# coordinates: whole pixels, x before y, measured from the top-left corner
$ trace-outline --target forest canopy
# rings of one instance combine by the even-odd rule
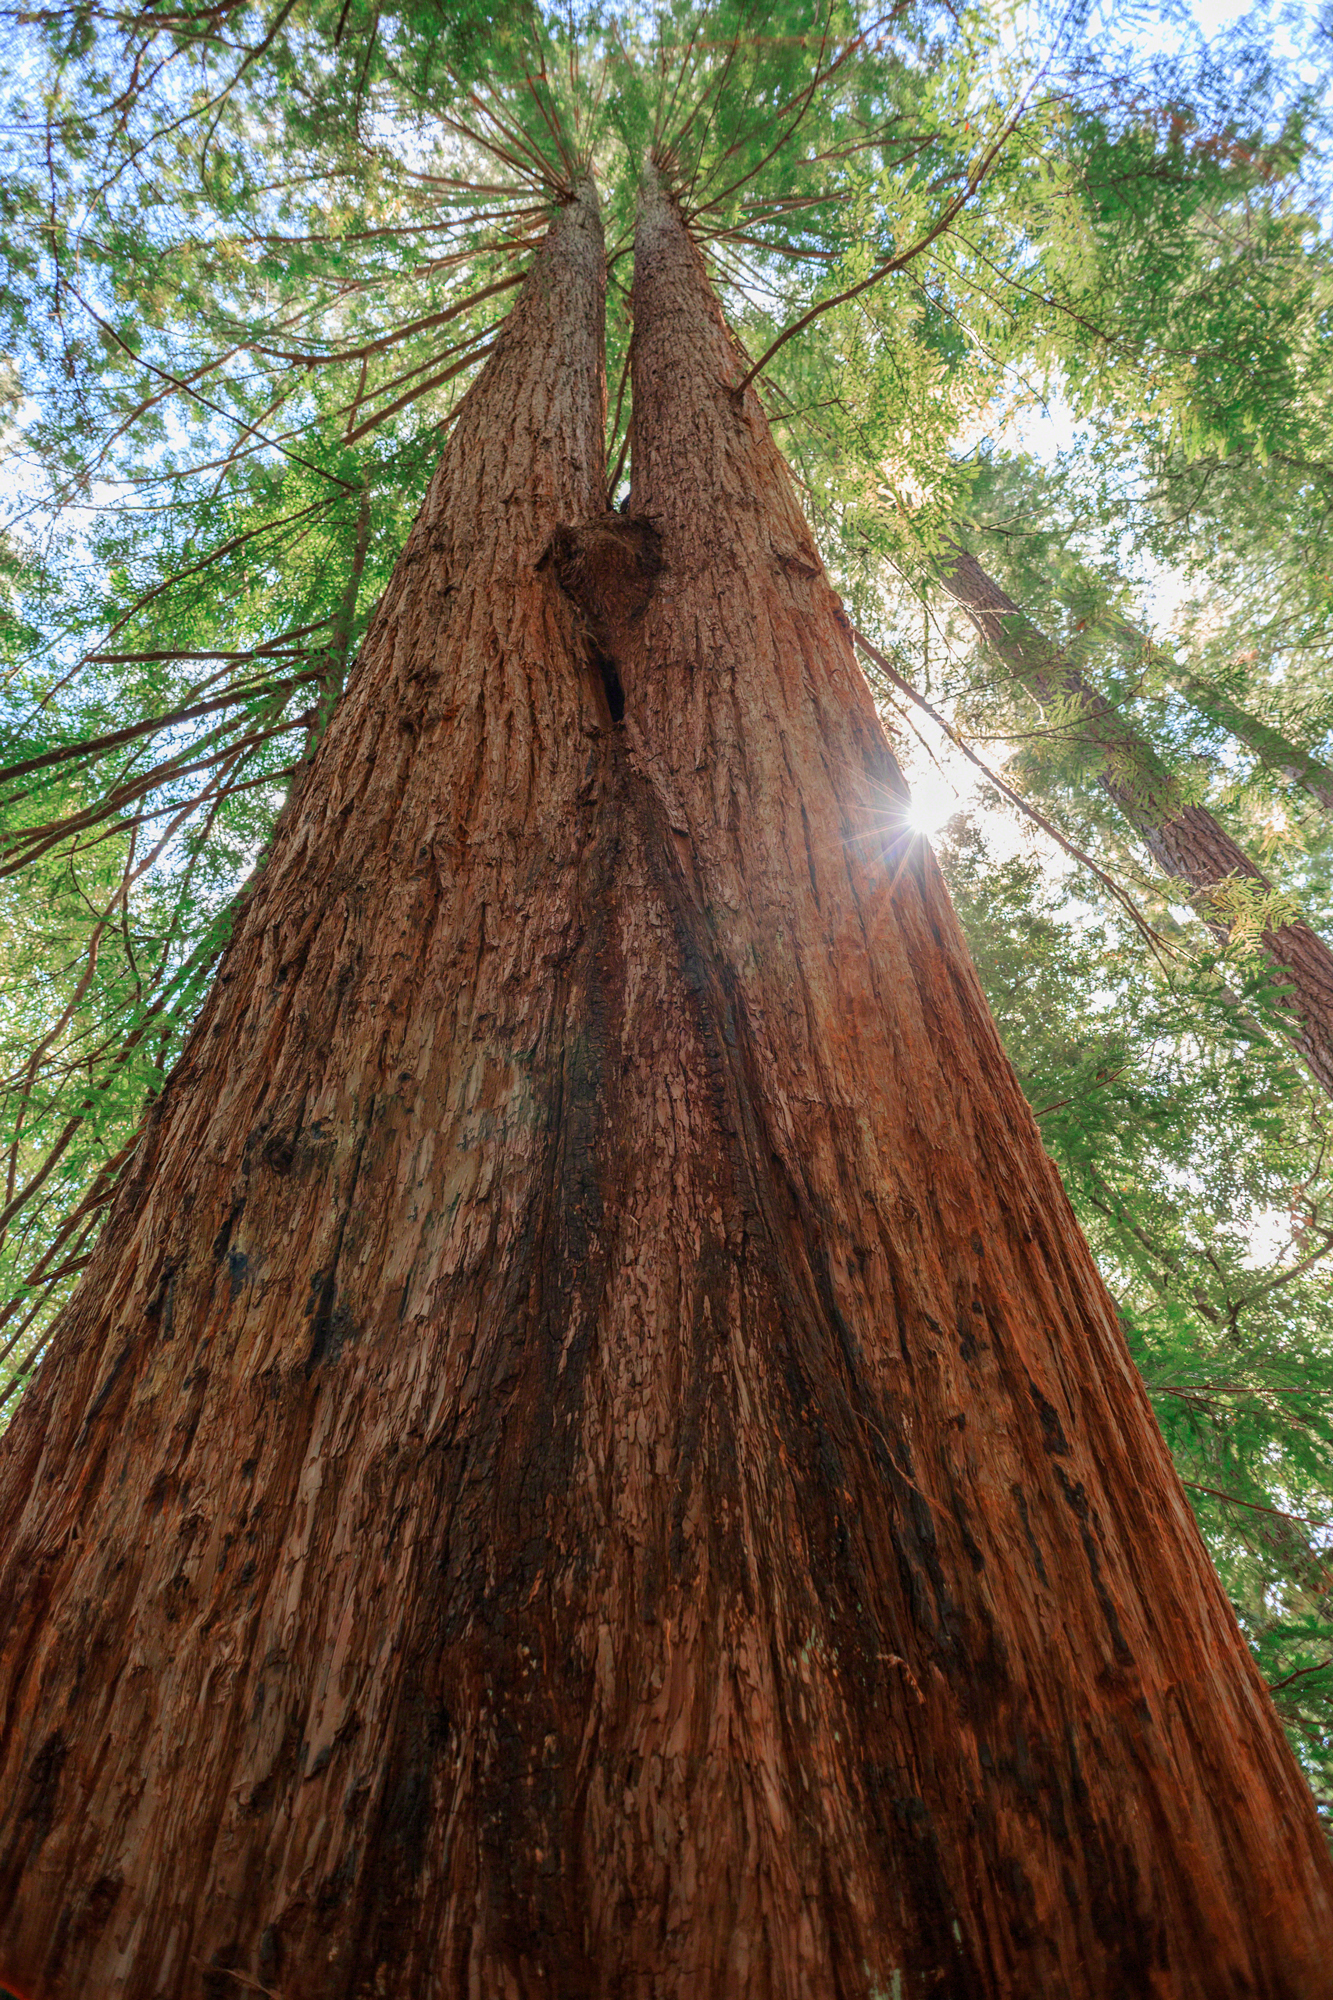
[[[607,492],[623,497],[633,452],[629,254],[640,165],[651,155],[677,195],[805,504],[918,801],[913,820],[885,801],[885,867],[932,836],[1007,1048],[1106,1280],[1214,1559],[1325,1813],[1333,1811],[1333,1185],[1327,1088],[1274,938],[1300,926],[1331,940],[1333,426],[1327,20],[1262,10],[1206,37],[1187,9],[823,4],[557,8],[327,0],[223,0],[211,5],[5,7],[0,534],[0,937],[5,1187],[0,1239],[0,1398],[7,1418],[84,1263],[146,1113],[178,1055],[285,805],[300,787],[458,409],[554,212],[593,174],[609,244]],[[1201,882],[1160,859],[1154,825],[1182,811],[1204,815],[1251,863]],[[957,594],[965,554],[1016,611],[987,626]]]

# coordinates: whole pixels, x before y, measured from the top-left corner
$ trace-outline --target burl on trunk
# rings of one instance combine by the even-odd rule
[[[1311,1804],[1196,1534],[1116,1323],[997,1040],[930,857],[897,871],[904,794],[817,553],[676,209],[648,176],[635,255],[634,487],[629,518],[602,511],[601,240],[590,187],[563,211],[459,423],[342,703],[78,1295],[4,1446],[3,1697],[0,1973],[39,1995],[281,2000],[796,2000],[796,1996],[1327,1996],[1331,1872]]]

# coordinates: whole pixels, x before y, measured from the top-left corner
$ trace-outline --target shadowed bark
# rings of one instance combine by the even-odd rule
[[[1221,891],[1230,882],[1252,883],[1260,891],[1271,891],[1271,882],[1205,808],[1184,802],[1170,773],[1128,722],[1036,628],[970,553],[956,547],[939,581],[964,609],[986,647],[1045,710],[1060,707],[1074,715],[1073,729],[1100,757],[1097,780],[1165,874],[1188,884],[1201,915],[1221,939],[1228,937],[1230,925]],[[1333,952],[1307,924],[1298,921],[1264,928],[1258,940],[1289,996],[1293,1041],[1320,1085],[1333,1094]]]
[[[609,517],[600,487],[602,252],[590,190],[564,212],[460,421],[366,646],[85,1282],[0,1453],[1,1714],[0,1969],[45,2000],[230,2000],[255,1990],[308,2000],[821,2000],[830,1995],[1325,2000],[1332,1872],[1310,1801],[1206,1557],[1101,1286],[997,1040],[933,862],[919,847],[899,875],[905,794],[809,533],[677,212],[649,177],[636,240],[632,512]]]

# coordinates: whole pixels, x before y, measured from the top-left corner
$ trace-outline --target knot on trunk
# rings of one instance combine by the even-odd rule
[[[660,535],[646,518],[610,512],[579,525],[557,527],[537,563],[538,569],[551,568],[559,585],[584,614],[598,648],[614,660],[621,651],[628,626],[643,612],[663,565]]]

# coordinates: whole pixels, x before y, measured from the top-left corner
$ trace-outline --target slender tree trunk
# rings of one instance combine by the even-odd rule
[[[1116,619],[1114,628],[1140,651],[1151,653],[1154,664],[1167,680],[1193,707],[1244,745],[1264,768],[1305,790],[1325,811],[1333,811],[1333,771],[1273,726],[1240,706],[1228,693],[1183,666],[1145,632],[1126,619]]]
[[[678,215],[650,180],[636,243],[634,488],[629,519],[600,511],[600,248],[590,196],[565,212],[462,419],[312,773],[84,1284],[4,1445],[0,1790],[16,1803],[0,1849],[0,1967],[37,1996],[308,2000],[818,2000],[834,1995],[1325,2000],[1333,1873],[1309,1798],[1202,1547],[1098,1278],[1000,1047],[929,854],[893,874],[905,796],[817,554]]]
[[[1149,744],[1021,612],[972,555],[956,547],[940,582],[967,613],[983,642],[1044,709],[1058,708],[1073,715],[1073,729],[1099,756],[1098,781],[1166,875],[1190,884],[1204,918],[1221,938],[1230,932],[1223,890],[1236,880],[1270,892],[1273,884],[1204,808],[1181,801],[1177,785]],[[1292,922],[1263,929],[1259,942],[1291,996],[1292,1038],[1318,1082],[1333,1095],[1333,952],[1306,923]]]
[[[1306,791],[1325,811],[1333,812],[1333,770],[1286,737],[1281,731],[1241,707],[1225,690],[1170,662],[1166,673],[1171,682],[1201,714],[1227,731],[1253,753],[1260,765]]]

